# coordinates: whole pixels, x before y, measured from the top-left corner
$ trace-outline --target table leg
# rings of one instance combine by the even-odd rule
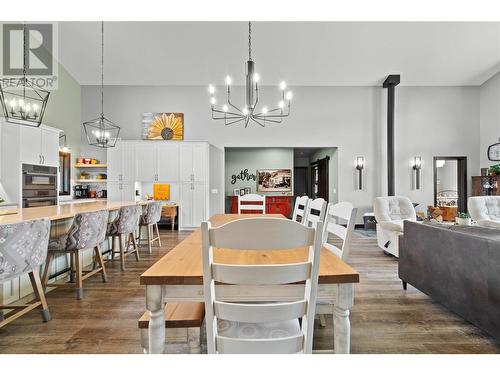
[[[350,354],[350,323],[349,316],[350,312],[349,310],[353,304],[353,284],[338,284],[337,289],[338,293],[337,296],[337,300],[334,306],[333,313],[334,337],[334,348],[335,354]]]
[[[150,314],[149,331],[149,354],[163,354],[165,347],[165,323],[164,312],[165,306],[163,302],[163,290],[162,286],[156,285],[147,285],[146,290],[146,307]]]

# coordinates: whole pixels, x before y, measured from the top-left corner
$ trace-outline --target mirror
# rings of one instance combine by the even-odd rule
[[[434,157],[434,206],[439,207],[443,212],[443,219],[446,221],[453,221],[459,212],[467,212],[467,172],[466,168],[467,162],[466,157]]]

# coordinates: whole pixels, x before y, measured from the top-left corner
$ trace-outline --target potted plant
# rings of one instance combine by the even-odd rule
[[[456,220],[456,223],[460,225],[465,225],[469,226],[472,224],[470,216],[465,212],[459,212],[455,220]]]
[[[490,175],[493,176],[500,175],[500,164],[496,164],[489,167]]]

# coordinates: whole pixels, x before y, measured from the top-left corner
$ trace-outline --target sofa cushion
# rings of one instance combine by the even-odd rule
[[[496,229],[500,229],[500,221],[494,220],[478,220],[477,223],[479,226],[489,228]]]
[[[403,224],[404,220],[393,220],[395,221],[391,221],[379,222],[379,225],[382,229],[390,231],[399,232],[403,232]]]

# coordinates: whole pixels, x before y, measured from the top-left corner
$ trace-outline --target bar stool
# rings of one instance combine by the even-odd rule
[[[142,215],[141,215],[139,223],[139,234],[138,241],[139,247],[141,244],[141,229],[146,226],[147,234],[147,243],[149,254],[153,253],[152,252],[152,245],[156,241],[158,241],[158,246],[161,247],[161,243],[159,231],[158,226],[158,222],[161,218],[162,206],[162,201],[154,201],[144,206]],[[154,237],[154,231],[156,231],[156,237]]]
[[[0,225],[0,284],[7,282],[27,273],[29,274],[30,280],[37,300],[29,304],[21,305],[0,305],[0,328],[4,326],[39,306],[42,306],[41,314],[44,322],[51,320],[51,316],[48,307],[39,274],[39,267],[43,264],[46,259],[50,228],[50,221],[46,219],[4,225]],[[13,310],[8,316],[3,316],[2,309]]]
[[[134,233],[138,226],[142,210],[141,206],[137,205],[131,205],[129,206],[125,206],[120,208],[117,218],[112,222],[108,224],[107,235],[111,237],[112,241],[112,250],[111,248],[112,259],[114,259],[115,252],[120,254],[121,271],[125,270],[125,265],[124,260],[125,256],[135,253],[136,259],[139,262],[139,253]],[[116,251],[115,244],[117,238],[119,242],[119,251]],[[124,246],[124,244],[126,238],[126,252]],[[130,251],[130,243],[132,243],[132,248]]]
[[[49,241],[49,249],[43,277],[43,286],[47,286],[51,265],[54,258],[59,254],[65,253],[70,255],[71,270],[70,271],[70,281],[74,281],[74,274],[76,274],[76,299],[83,299],[83,280],[101,271],[103,282],[107,282],[107,276],[100,248],[100,244],[105,240],[106,228],[109,213],[106,209],[94,212],[80,213],[75,216],[72,224],[67,234],[54,238]],[[84,272],[81,256],[81,252],[86,249],[94,249],[94,259],[98,262],[98,267],[94,267],[91,271]]]

